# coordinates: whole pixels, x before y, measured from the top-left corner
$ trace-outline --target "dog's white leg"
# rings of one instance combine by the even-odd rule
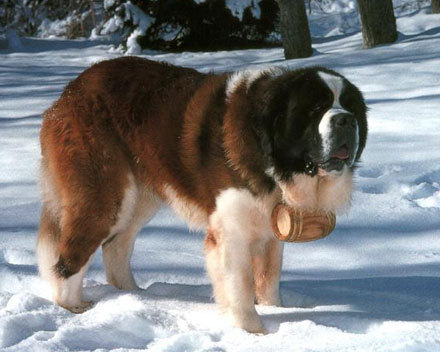
[[[103,253],[103,259],[105,267],[107,282],[120,289],[127,290],[132,290],[137,288],[137,286],[130,268],[130,260],[133,249],[135,239],[138,229],[134,229],[122,233],[116,234],[114,238],[109,239],[109,242],[105,242],[102,247]]]
[[[59,305],[75,313],[81,313],[91,307],[92,302],[83,301],[82,292],[82,283],[90,262],[91,256],[87,263],[75,274],[67,278],[63,278],[57,275],[56,274],[53,268],[58,259],[58,253],[53,242],[49,240],[48,235],[44,238],[40,237],[37,249],[39,262],[40,272],[43,278],[47,280],[50,284],[52,289],[52,299]]]
[[[91,256],[85,265],[76,273],[68,278],[64,278],[60,276],[55,272],[54,267],[59,258],[59,252],[57,247],[60,230],[58,223],[45,205],[42,212],[37,247],[37,253],[40,275],[49,282],[52,290],[52,299],[61,306],[75,313],[80,313],[91,307],[92,302],[83,301],[82,292],[82,283],[92,257]]]
[[[264,333],[264,328],[255,309],[254,302],[255,299],[253,287],[250,246],[246,241],[231,240],[231,237],[239,237],[241,233],[228,233],[227,231],[214,227],[209,228],[205,242],[205,249],[206,253],[207,269],[212,281],[215,299],[220,308],[231,315],[235,325],[250,332],[257,333]]]
[[[255,296],[253,284],[252,261],[253,246],[261,240],[259,233],[266,224],[262,219],[264,214],[259,207],[259,203],[248,191],[231,189],[223,192],[218,198],[216,204],[216,211],[211,215],[205,245],[208,272],[213,282],[214,294],[217,302],[222,308],[230,313],[236,326],[254,333],[264,333],[265,330],[255,308]]]
[[[282,261],[283,243],[276,239],[271,239],[266,244],[261,253],[258,253],[252,257],[252,262],[254,277],[254,282],[256,298],[259,304],[268,305],[281,306],[279,287]]]
[[[66,279],[56,277],[54,283],[53,288],[54,286],[53,298],[56,303],[74,313],[81,313],[87,310],[94,304],[90,301],[83,301],[83,287],[82,283],[90,263],[93,256],[91,256],[89,260],[80,270],[80,271]]]
[[[121,213],[118,223],[124,223],[128,224],[103,243],[102,247],[103,251],[103,258],[106,272],[107,282],[120,289],[127,290],[132,290],[138,288],[130,268],[130,261],[136,236],[143,224],[151,219],[158,209],[159,203],[155,195],[147,191],[137,193],[137,199],[133,213],[129,214],[129,220],[125,221],[122,217],[125,215]]]
[[[204,243],[204,247],[206,260],[206,267],[212,282],[214,296],[217,304],[223,312],[227,311],[229,304],[229,300],[226,292],[225,291],[224,277],[222,268],[221,245],[221,237],[220,230],[209,227],[207,231]]]

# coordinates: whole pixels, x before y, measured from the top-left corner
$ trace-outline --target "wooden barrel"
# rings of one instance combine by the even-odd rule
[[[273,208],[271,219],[271,224],[274,232],[277,238],[282,241],[293,242],[307,242],[317,240],[326,237],[334,230],[336,222],[336,217],[334,213],[330,212],[315,211],[317,212],[303,211],[293,208],[281,203]]]

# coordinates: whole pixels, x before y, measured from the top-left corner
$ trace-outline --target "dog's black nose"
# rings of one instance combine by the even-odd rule
[[[356,123],[355,119],[353,115],[348,113],[341,113],[334,116],[333,115],[332,121],[333,125],[337,128],[355,128],[356,124]]]

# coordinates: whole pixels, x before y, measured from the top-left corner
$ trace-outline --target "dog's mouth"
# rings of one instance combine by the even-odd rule
[[[349,165],[352,158],[352,154],[347,144],[343,144],[343,145],[331,152],[329,158],[323,162],[319,163],[319,167],[327,172],[335,171],[338,172],[342,170],[345,165]]]
[[[350,158],[350,154],[348,146],[345,144],[342,146],[333,153],[332,154],[330,160],[347,160]]]

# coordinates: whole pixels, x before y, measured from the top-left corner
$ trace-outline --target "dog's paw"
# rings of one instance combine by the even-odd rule
[[[267,306],[271,306],[282,307],[282,303],[280,298],[278,297],[261,297],[257,299],[257,304],[260,305]]]
[[[268,332],[261,322],[256,323],[254,322],[250,323],[248,323],[241,326],[239,327],[250,333],[255,334],[262,335],[266,335]]]
[[[247,331],[247,332],[257,334],[267,334],[267,331],[263,325],[259,316],[256,312],[238,313],[232,313],[232,317],[234,321],[234,325],[237,327]]]
[[[92,301],[84,301],[79,304],[74,306],[70,306],[68,307],[64,306],[62,307],[73,313],[78,314],[84,313],[86,311],[92,308],[94,304]]]

